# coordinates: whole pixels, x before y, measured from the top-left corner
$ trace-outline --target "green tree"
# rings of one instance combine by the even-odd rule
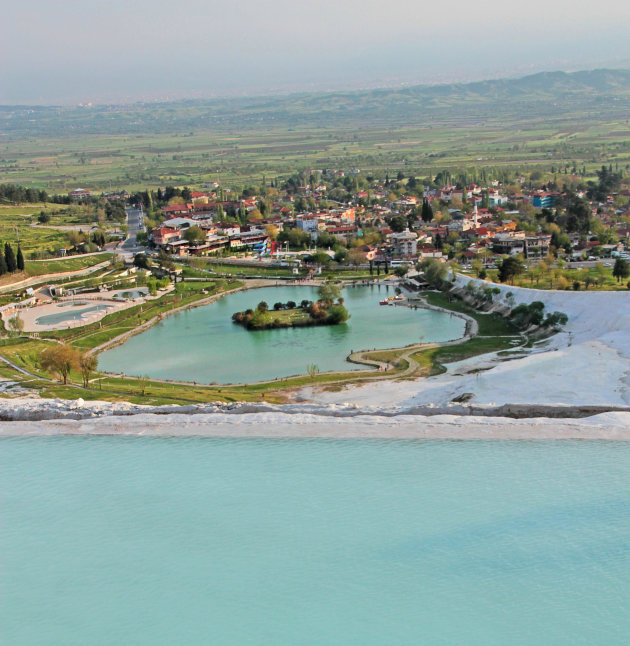
[[[187,241],[192,244],[199,244],[205,242],[206,238],[206,233],[200,227],[196,226],[191,226],[184,232],[184,236]]]
[[[89,387],[89,381],[90,375],[96,371],[98,364],[98,359],[96,355],[86,353],[82,353],[79,358],[79,366],[81,373],[84,387],[87,388]]]
[[[0,275],[7,273],[8,269],[7,267],[5,258],[1,248],[0,249]]]
[[[389,225],[393,232],[400,232],[404,231],[407,225],[407,219],[401,215],[392,217],[389,221]]]
[[[324,305],[324,307],[330,307],[334,301],[338,299],[340,296],[341,291],[339,287],[333,283],[328,281],[319,286],[318,291],[318,295],[319,299]]]
[[[421,216],[422,220],[426,223],[433,221],[433,211],[431,206],[427,198],[424,197],[421,212]]]
[[[4,253],[5,259],[8,272],[12,273],[16,271],[17,267],[17,263],[14,252],[10,244],[5,242]]]
[[[43,350],[40,356],[40,366],[45,370],[59,375],[63,380],[64,386],[66,383],[71,371],[79,367],[79,351],[67,344],[58,344],[56,343]]]
[[[612,273],[615,278],[616,278],[618,283],[623,279],[627,278],[630,274],[630,264],[627,260],[620,258],[616,258]]]
[[[7,323],[11,336],[21,334],[24,328],[24,320],[20,317],[19,313],[9,319]]]
[[[20,246],[18,244],[17,261],[16,259],[17,269],[20,271],[24,271],[25,267],[25,263],[23,253]]]
[[[499,280],[502,282],[510,281],[512,285],[514,281],[514,278],[524,272],[524,266],[521,260],[516,257],[508,257],[503,260],[499,269]]]

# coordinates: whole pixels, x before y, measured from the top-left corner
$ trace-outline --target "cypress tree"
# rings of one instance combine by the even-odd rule
[[[7,270],[12,273],[17,269],[17,265],[14,252],[8,241],[5,245],[4,252]]]
[[[17,259],[17,269],[20,271],[24,271],[25,265],[24,260],[23,253],[20,246],[18,246]]]
[[[7,267],[4,255],[1,248],[0,249],[0,276],[8,272]]]
[[[429,203],[427,198],[424,197],[422,206],[421,215],[422,220],[426,223],[430,222],[433,218],[433,213],[431,205]]]

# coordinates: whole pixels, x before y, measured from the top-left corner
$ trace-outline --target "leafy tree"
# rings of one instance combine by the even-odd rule
[[[417,268],[423,272],[426,280],[431,285],[438,288],[442,286],[447,277],[448,271],[446,264],[437,260],[428,258],[422,261]]]
[[[349,251],[348,256],[350,263],[355,266],[361,265],[366,263],[367,257],[365,252],[358,248],[354,248]]]
[[[5,243],[4,252],[5,259],[8,272],[12,273],[16,271],[17,267],[17,263],[14,252],[12,248],[8,242]]]
[[[262,312],[264,312],[263,313],[268,311],[268,306],[267,302],[263,301],[261,301],[257,306],[257,311]]]
[[[622,258],[617,258],[613,268],[612,275],[616,278],[618,283],[623,279],[627,278],[630,274],[630,263],[626,260]]]
[[[18,271],[24,271],[25,267],[25,263],[23,253],[20,246],[18,246],[17,258],[16,262],[17,266]]]
[[[7,323],[11,335],[19,335],[23,331],[24,327],[24,322],[22,318],[17,314],[10,318]]]
[[[59,375],[63,380],[64,385],[67,384],[68,377],[71,371],[79,367],[79,351],[67,344],[59,344],[55,343],[41,352],[40,359],[40,366],[45,370]]]
[[[278,227],[272,224],[268,224],[265,228],[266,233],[270,240],[274,240],[278,239],[279,231]]]
[[[408,272],[408,268],[406,265],[402,265],[397,267],[394,271],[395,275],[401,278],[405,276]]]
[[[324,307],[329,307],[336,300],[340,297],[341,290],[338,286],[331,282],[327,281],[321,285],[318,289],[318,294],[319,300],[323,302]]]
[[[192,244],[197,244],[205,242],[206,238],[206,233],[200,227],[196,226],[191,226],[184,232],[184,236],[187,241]]]
[[[389,221],[389,225],[393,232],[400,232],[404,231],[407,225],[407,219],[401,215],[392,217]]]
[[[334,258],[335,262],[339,263],[343,263],[348,260],[349,254],[348,250],[342,247],[338,249],[337,249],[335,253]]]
[[[79,358],[79,366],[81,373],[84,387],[87,388],[89,387],[89,379],[91,374],[96,371],[98,364],[98,359],[96,355],[86,353],[82,353]]]
[[[1,248],[0,249],[0,275],[2,275],[8,272],[8,268],[7,267],[5,258]]]
[[[543,322],[544,302],[536,301],[528,305],[524,304],[520,304],[511,311],[510,315],[510,319],[515,326],[522,330],[526,329],[533,325],[541,325]]]
[[[347,309],[341,304],[339,303],[334,305],[333,305],[328,308],[328,321],[333,324],[339,324],[344,322],[348,320],[349,316]]]
[[[133,261],[134,266],[143,269],[149,269],[149,261],[145,253],[135,254]]]
[[[516,257],[508,257],[503,260],[499,269],[499,279],[501,282],[505,282],[509,280],[512,285],[514,281],[514,278],[524,272],[524,266],[521,260]]]
[[[309,257],[310,262],[318,264],[325,265],[331,262],[331,259],[329,255],[323,251],[317,251]]]
[[[556,311],[551,314],[547,314],[544,321],[542,322],[543,327],[558,327],[564,325],[568,322],[568,316],[562,312]]]
[[[45,211],[41,211],[37,219],[39,223],[44,224],[50,222],[51,218],[50,214]]]

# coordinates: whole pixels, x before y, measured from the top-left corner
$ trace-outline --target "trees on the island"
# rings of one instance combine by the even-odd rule
[[[80,356],[79,351],[67,344],[59,344],[55,343],[42,351],[39,362],[41,367],[48,372],[51,372],[60,376],[63,380],[64,385],[67,384],[68,377],[71,371],[78,368]]]
[[[339,299],[341,292],[339,286],[329,281],[327,281],[319,286],[318,291],[318,295],[319,299],[322,303],[325,308],[330,306],[335,300]]]
[[[622,258],[617,258],[613,268],[612,275],[616,278],[618,283],[623,279],[630,277],[630,263],[626,260]]]

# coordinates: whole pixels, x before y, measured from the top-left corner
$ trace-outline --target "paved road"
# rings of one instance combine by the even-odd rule
[[[144,218],[142,209],[128,207],[126,210],[127,216],[128,236],[118,250],[121,255],[132,258],[135,254],[145,252],[146,248],[138,243],[136,238],[138,231],[144,231],[144,227],[143,222]]]

